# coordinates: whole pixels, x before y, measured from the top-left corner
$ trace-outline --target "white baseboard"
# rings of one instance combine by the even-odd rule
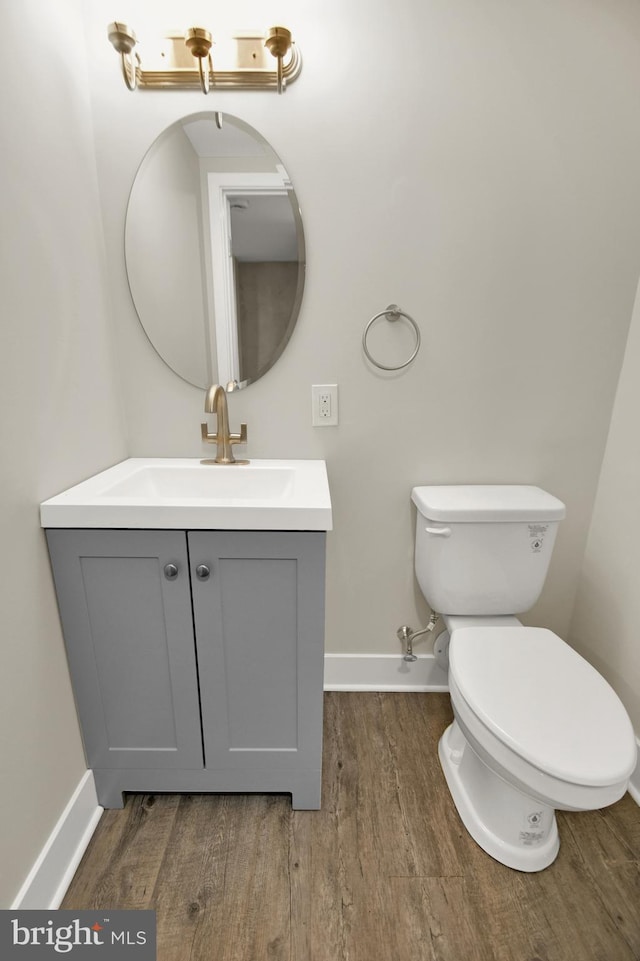
[[[90,770],[83,776],[48,839],[11,907],[15,909],[33,909],[56,910],[60,904],[103,812],[103,808],[98,805],[93,774]]]
[[[628,788],[629,793],[636,803],[640,806],[640,738],[636,737],[636,740],[638,748],[638,755],[639,759],[634,772],[631,777]]]
[[[400,654],[325,654],[324,689],[328,691],[373,691],[428,692],[448,691],[447,674],[437,663],[433,655],[419,655],[415,662],[406,662]]]

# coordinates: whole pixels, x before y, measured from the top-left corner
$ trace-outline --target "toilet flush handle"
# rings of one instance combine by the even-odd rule
[[[429,534],[436,536],[445,537],[450,537],[452,532],[450,527],[446,527],[438,528],[427,526],[424,530]]]

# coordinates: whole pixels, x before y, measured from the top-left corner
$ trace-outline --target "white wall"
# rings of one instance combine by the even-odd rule
[[[19,4],[4,4],[0,48],[5,77],[21,77],[26,47],[32,69],[3,92],[1,114],[0,189],[2,193],[0,368],[3,401],[0,407],[0,510],[3,558],[0,592],[2,619],[0,667],[0,906],[8,908],[86,769],[78,728],[38,507],[40,501],[126,456],[111,355],[108,301],[80,17],[81,0],[59,0],[54,4],[25,0]]]
[[[203,393],[178,380],[154,354],[140,329],[127,290],[121,252],[127,195],[139,161],[156,135],[177,117],[202,109],[220,109],[244,118],[267,138],[286,164],[301,202],[308,250],[307,285],[298,326],[283,357],[260,382],[230,399],[231,424],[249,423],[249,457],[324,457],[328,461],[336,527],[328,540],[328,651],[395,652],[397,626],[422,622],[427,612],[413,578],[413,516],[408,495],[413,484],[448,482],[530,482],[548,488],[568,505],[545,595],[528,618],[566,635],[640,266],[640,112],[630,92],[640,85],[640,7],[629,0],[498,3],[375,0],[365,5],[334,0],[280,1],[276,17],[291,27],[305,59],[301,78],[281,97],[266,93],[127,92],[105,33],[113,9],[103,0],[85,4],[99,175],[107,248],[114,289],[131,454],[199,456]],[[424,335],[421,353],[409,370],[390,376],[369,369],[359,343],[367,319],[393,301],[415,316]],[[180,23],[203,22],[214,30],[266,25],[264,2],[241,0],[220,10],[195,0],[180,6]],[[340,385],[340,427],[317,429],[310,427],[310,385],[334,382]],[[146,22],[176,25],[172,4],[122,0],[118,15],[142,34]]]
[[[640,645],[639,641],[640,609],[640,434],[638,428],[638,412],[640,408],[640,289],[636,302],[610,429],[571,627],[570,640],[600,671],[614,687],[626,705],[636,729],[640,733]]]
[[[202,202],[200,194],[200,165],[190,142],[181,130],[164,143],[162,150],[151,154],[143,177],[138,180],[130,198],[131,215],[127,221],[126,240],[127,275],[132,294],[147,326],[147,332],[160,354],[171,357],[178,371],[191,371],[191,380],[205,383],[210,365],[207,358],[208,345],[205,330],[206,325],[204,297],[205,291],[200,253]],[[164,197],[165,202],[157,204],[158,194]],[[176,276],[180,277],[180,284],[173,282]]]

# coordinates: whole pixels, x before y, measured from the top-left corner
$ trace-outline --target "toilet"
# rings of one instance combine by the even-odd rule
[[[515,615],[529,609],[539,597],[546,577],[559,523],[565,515],[564,503],[538,487],[520,485],[415,486],[411,497],[417,509],[415,564],[417,580],[429,606],[440,614],[449,633],[449,684],[454,720],[439,740],[439,757],[452,798],[466,829],[485,852],[508,867],[527,872],[541,871],[553,862],[560,850],[555,810],[593,810],[614,803],[623,796],[636,763],[636,742],[631,722],[619,698],[601,675],[580,655],[549,629],[523,626]]]

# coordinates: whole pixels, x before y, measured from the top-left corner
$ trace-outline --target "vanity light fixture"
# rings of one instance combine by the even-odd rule
[[[210,89],[210,78],[213,71],[213,65],[210,51],[212,44],[212,36],[208,31],[203,28],[194,27],[188,29],[185,35],[185,43],[193,57],[197,59],[201,87],[204,94],[208,94]],[[203,72],[203,60],[207,59],[207,70]]]
[[[191,27],[184,33],[168,31],[156,46],[141,44],[144,52],[144,62],[137,49],[138,40],[132,28],[120,22],[112,22],[108,28],[108,39],[121,58],[122,72],[127,89],[201,89],[205,95],[212,90],[234,89],[241,90],[273,89],[280,93],[299,76],[302,65],[301,56],[289,30],[281,26],[271,27],[266,33],[238,32],[228,41],[214,40],[211,33],[203,27]],[[275,70],[271,56],[276,60]]]
[[[108,26],[108,38],[114,48],[121,56],[121,64],[124,80],[128,89],[132,91],[137,88],[137,69],[140,65],[140,59],[136,51],[134,56],[134,49],[137,43],[137,38],[134,31],[125,24],[114,22]]]

